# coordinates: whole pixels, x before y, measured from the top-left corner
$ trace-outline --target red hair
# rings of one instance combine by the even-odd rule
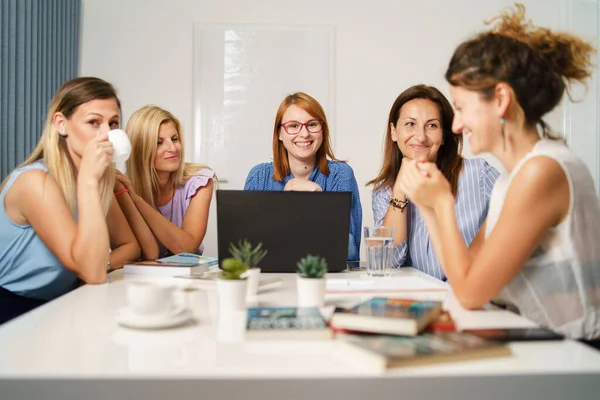
[[[331,147],[328,124],[326,118],[324,110],[317,100],[310,96],[301,92],[297,92],[286,97],[279,106],[274,123],[273,142],[273,161],[274,169],[273,180],[282,181],[290,174],[290,169],[287,151],[279,137],[283,116],[288,107],[292,105],[296,105],[304,110],[313,117],[323,122],[322,130],[323,140],[321,145],[316,154],[316,164],[323,175],[329,175],[328,158],[335,161],[340,161],[335,158]]]

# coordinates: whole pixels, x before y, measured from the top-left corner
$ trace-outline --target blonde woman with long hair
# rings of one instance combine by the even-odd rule
[[[215,176],[214,172],[206,166],[184,162],[183,136],[179,120],[172,113],[153,105],[147,105],[134,112],[127,124],[126,131],[132,143],[132,152],[127,164],[127,176],[118,173],[117,178],[124,186],[127,191],[122,194],[125,198],[119,202],[130,201],[134,207],[122,207],[127,218],[142,245],[142,252],[150,259],[183,252],[202,254],[203,249],[202,242],[206,233],[210,203],[212,198]],[[158,249],[149,241],[141,240],[139,232],[146,232],[146,226],[151,230],[158,244]]]
[[[115,175],[112,165],[113,146],[108,140],[107,132],[120,126],[120,102],[112,85],[98,78],[76,78],[62,85],[52,99],[39,143],[27,160],[13,171],[2,184],[0,194],[0,324],[59,296],[76,287],[80,279],[87,283],[104,283],[109,267],[121,267],[125,262],[137,259],[140,253],[139,247],[113,195]]]

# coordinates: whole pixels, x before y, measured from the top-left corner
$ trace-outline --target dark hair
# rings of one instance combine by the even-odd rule
[[[329,175],[328,158],[335,161],[339,161],[334,156],[330,141],[329,129],[325,113],[319,102],[308,94],[301,92],[296,93],[286,96],[279,106],[274,123],[274,129],[273,134],[274,172],[273,179],[283,181],[290,173],[290,169],[287,151],[282,143],[279,139],[279,134],[283,116],[288,107],[292,105],[296,105],[304,110],[313,117],[322,121],[322,143],[316,154],[316,164],[323,175]]]
[[[568,85],[574,81],[583,82],[590,77],[592,64],[590,59],[595,48],[576,36],[564,33],[555,33],[547,29],[534,26],[531,21],[525,19],[525,7],[516,3],[516,10],[503,13],[489,21],[496,24],[490,31],[481,34],[461,44],[454,52],[446,73],[446,79],[452,85],[478,91],[487,99],[493,95],[496,84],[506,82],[513,90],[517,101],[523,110],[527,126],[541,125],[544,136],[550,136],[549,130],[542,117],[558,105]]]
[[[463,139],[462,135],[452,133],[452,126],[454,113],[451,105],[445,96],[435,87],[420,84],[410,87],[401,93],[396,99],[391,108],[388,119],[386,135],[384,142],[384,158],[382,167],[377,177],[367,183],[367,185],[374,185],[374,190],[384,187],[393,187],[395,181],[399,172],[403,156],[398,147],[391,137],[391,124],[395,127],[399,118],[401,109],[404,104],[415,99],[424,99],[429,100],[437,105],[439,109],[443,134],[443,144],[439,147],[436,163],[437,167],[451,184],[452,192],[456,196],[458,189],[458,178],[463,165],[463,160],[461,155]]]

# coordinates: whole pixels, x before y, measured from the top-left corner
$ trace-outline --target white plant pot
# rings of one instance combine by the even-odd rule
[[[261,270],[260,268],[249,268],[245,274],[247,282],[247,301],[253,301],[256,299],[258,292],[258,288]]]
[[[243,279],[236,280],[218,279],[217,284],[219,303],[219,311],[225,310],[227,311],[236,310],[242,310],[246,308],[247,281]]]
[[[298,276],[297,281],[298,305],[300,307],[324,307],[324,302],[326,282],[325,278],[305,278]]]

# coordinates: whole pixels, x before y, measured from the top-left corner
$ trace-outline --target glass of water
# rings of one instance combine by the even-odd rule
[[[392,255],[394,244],[394,227],[390,226],[381,226],[379,227],[364,227],[364,238],[367,255],[367,273],[371,276],[381,277],[390,275],[392,266]]]

